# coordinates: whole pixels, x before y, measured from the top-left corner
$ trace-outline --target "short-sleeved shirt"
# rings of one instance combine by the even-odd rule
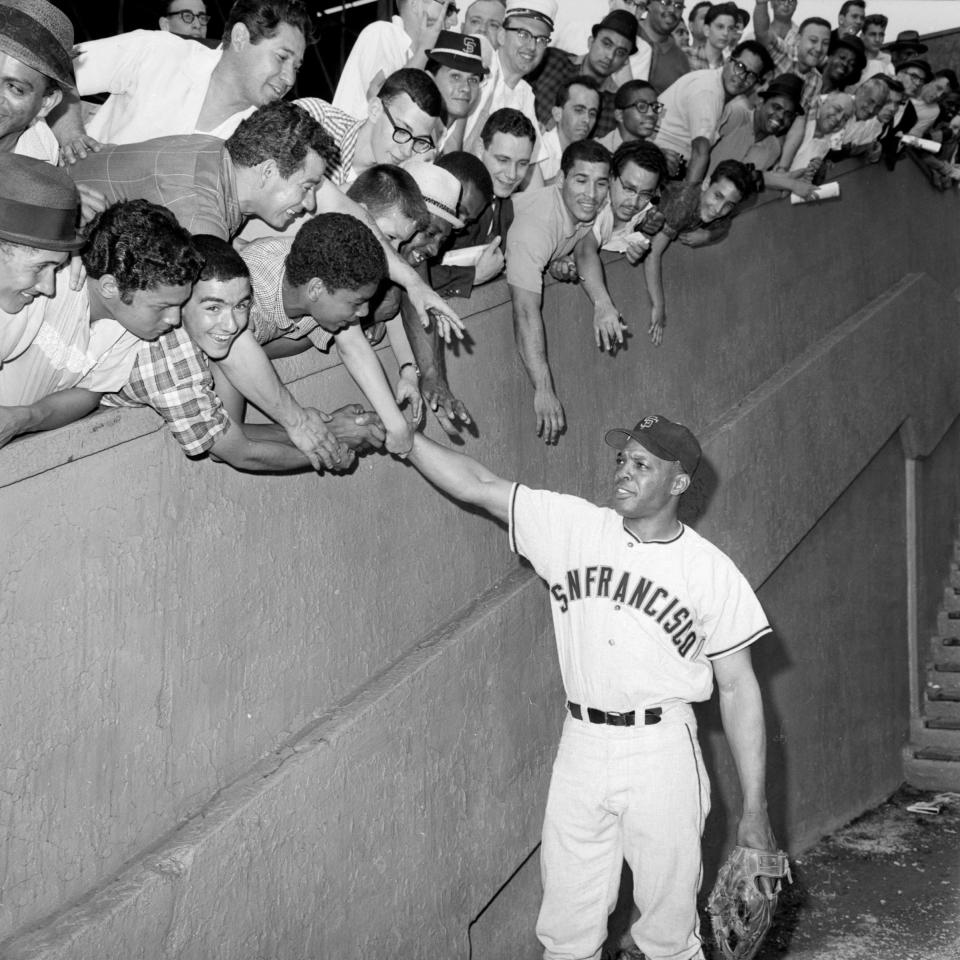
[[[710,154],[709,175],[719,163],[725,160],[734,160],[751,164],[758,170],[764,171],[772,169],[776,164],[782,151],[782,141],[771,134],[757,141],[754,127],[755,115],[748,102],[738,97],[728,105],[720,130],[720,135]]]
[[[566,82],[582,74],[583,56],[577,56],[555,47],[548,48],[540,65],[527,79],[535,94],[536,114],[542,128],[547,129],[553,125],[552,109],[555,105],[557,93]],[[600,106],[595,127],[591,134],[591,138],[598,139],[606,135],[616,124],[615,111],[615,98],[616,88],[610,89],[609,80],[600,92]]]
[[[141,143],[104,146],[99,152],[90,152],[87,157],[68,168],[75,181],[89,186],[103,193],[111,204],[121,200],[144,199],[169,208],[183,227],[193,234],[211,234],[227,241],[240,229],[244,221],[237,196],[234,168],[223,140],[202,134],[158,138]]]
[[[354,169],[354,162],[359,134],[365,122],[365,117],[360,119],[319,98],[302,98],[293,102],[304,109],[321,125],[332,138],[338,152],[338,158],[328,158],[324,170],[325,176],[338,186],[348,185],[356,179],[357,173]]]
[[[797,24],[791,20],[790,26],[786,34],[782,37],[770,31],[767,37],[765,45],[774,63],[774,75],[796,72],[796,60],[799,35],[799,29]]]
[[[509,515],[510,549],[527,558],[547,584],[563,682],[569,700],[608,711],[628,712],[671,701],[694,702],[709,699],[713,686],[713,661],[740,651],[772,632],[762,607],[743,575],[723,552],[683,524],[673,540],[643,543],[627,529],[620,514],[575,497],[518,485],[512,491]]]
[[[409,60],[412,52],[412,40],[405,30],[401,17],[394,15],[390,21],[376,21],[364,27],[356,39],[341,72],[333,100],[333,106],[356,118],[366,119],[368,115],[368,102],[373,85],[375,93],[390,74],[404,67]]]
[[[543,273],[554,258],[570,253],[580,239],[592,230],[593,222],[581,223],[573,218],[563,203],[560,184],[514,195],[514,219],[507,237],[506,260],[506,277],[508,284],[530,292],[540,293],[543,288]]]
[[[87,125],[88,134],[104,143],[133,143],[163,136],[204,133],[225,139],[231,135],[242,120],[256,109],[253,105],[234,114],[213,130],[199,131],[197,125],[213,72],[222,57],[222,49],[212,49],[201,43],[160,30],[138,30],[116,36],[77,44],[74,65],[80,96],[107,93],[111,94]]]
[[[0,367],[0,406],[27,405],[58,391],[78,387],[101,393],[117,391],[126,383],[142,341],[111,318],[91,319],[87,283],[78,291],[70,290],[68,269],[58,272],[55,297],[39,298],[34,304],[42,304],[42,319],[30,344],[14,358]]]
[[[260,238],[249,243],[240,252],[250,271],[253,296],[249,316],[250,327],[259,344],[263,344],[282,337],[299,340],[307,335],[318,349],[327,351],[333,341],[333,335],[322,329],[312,317],[308,315],[294,319],[287,316],[283,303],[283,282],[285,274],[285,262],[293,243],[293,238]]]
[[[716,140],[726,98],[722,80],[722,71],[708,69],[694,71],[681,77],[658,97],[664,107],[659,127],[653,139],[656,146],[674,151],[689,160],[691,154],[693,140],[703,136],[712,145]]]
[[[214,380],[207,357],[182,328],[176,328],[155,342],[145,342],[140,346],[127,383],[119,391],[105,395],[101,402],[108,406],[151,406],[164,420],[187,456],[201,456],[230,428],[232,422],[214,388]]]

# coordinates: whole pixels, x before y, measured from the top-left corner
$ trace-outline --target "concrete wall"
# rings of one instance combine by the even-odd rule
[[[563,708],[543,586],[508,550],[501,528],[442,497],[406,466],[374,455],[347,478],[242,476],[221,465],[187,462],[149,411],[114,411],[49,435],[19,441],[0,455],[1,634],[7,658],[0,685],[0,817],[7,827],[0,855],[0,955],[11,958],[325,958],[337,955],[467,956],[536,955],[531,933],[540,814]],[[960,411],[956,378],[959,199],[933,191],[907,163],[892,175],[879,168],[841,170],[842,201],[798,208],[772,199],[741,215],[722,247],[668,252],[666,270],[670,325],[660,350],[645,338],[647,300],[640,275],[620,260],[608,265],[611,289],[635,332],[626,351],[611,359],[591,347],[588,303],[576,288],[550,286],[545,301],[551,357],[570,428],[556,449],[534,436],[531,392],[516,357],[504,284],[483,288],[465,308],[473,341],[449,364],[452,385],[475,415],[481,432],[468,449],[499,473],[604,501],[611,460],[601,430],[658,409],[689,423],[704,438],[707,458],[697,492],[698,528],[729,551],[760,591],[779,633],[755,654],[769,699],[772,815],[783,843],[795,852],[896,787],[907,715],[903,466],[897,431],[913,457],[956,457],[957,436],[946,432]],[[727,756],[709,707],[703,711],[704,738],[716,782],[707,861],[730,835],[738,799]],[[329,409],[357,396],[344,371],[327,358],[285,360],[283,372],[302,399]],[[936,552],[949,532],[928,527]]]

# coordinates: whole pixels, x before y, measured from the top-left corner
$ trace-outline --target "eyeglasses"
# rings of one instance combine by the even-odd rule
[[[925,80],[925,75],[920,75],[916,73],[907,71],[903,73],[905,76],[910,78],[918,83],[923,83]]]
[[[517,34],[517,38],[520,44],[524,45],[532,42],[541,49],[543,49],[550,45],[551,36],[535,35],[524,29],[513,27],[502,27],[507,32],[512,32]]]
[[[661,115],[665,109],[665,105],[658,101],[652,103],[641,100],[629,105],[628,109],[633,108],[642,116],[650,112],[657,116]]]
[[[738,77],[743,79],[750,83],[756,83],[759,79],[759,74],[753,71],[748,69],[744,63],[738,59],[731,57],[729,61]]]
[[[381,101],[384,113],[393,128],[392,138],[395,143],[403,145],[412,141],[412,149],[414,153],[424,154],[436,148],[432,138],[415,136],[410,130],[398,125],[392,116],[386,104]]]
[[[664,10],[672,10],[679,14],[683,13],[685,6],[683,0],[656,0]]]
[[[206,26],[212,17],[208,14],[197,14],[187,10],[181,11],[171,11],[165,16],[169,17],[178,17],[187,25],[191,25],[196,19],[202,26]]]

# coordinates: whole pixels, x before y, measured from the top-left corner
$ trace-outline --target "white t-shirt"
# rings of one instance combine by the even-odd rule
[[[388,76],[406,65],[412,53],[412,40],[406,32],[400,17],[395,15],[390,22],[376,21],[365,27],[358,36],[343,68],[332,102],[334,106],[359,119],[366,119],[368,115],[368,101],[379,89]]]
[[[658,98],[664,107],[659,128],[653,139],[654,144],[662,149],[669,149],[689,159],[693,140],[704,136],[712,145],[716,140],[725,102],[725,94],[722,81],[722,71],[711,69],[693,71],[682,76],[665,90]]]

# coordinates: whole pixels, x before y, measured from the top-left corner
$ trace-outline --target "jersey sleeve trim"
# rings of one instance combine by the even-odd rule
[[[707,655],[708,660],[720,659],[747,647],[766,635],[772,633],[772,628],[768,625],[766,625],[746,638],[731,646],[724,649]]]
[[[512,552],[519,553],[516,540],[515,517],[515,509],[517,494],[521,484],[514,482],[510,496],[508,521],[509,519],[509,545]]]

